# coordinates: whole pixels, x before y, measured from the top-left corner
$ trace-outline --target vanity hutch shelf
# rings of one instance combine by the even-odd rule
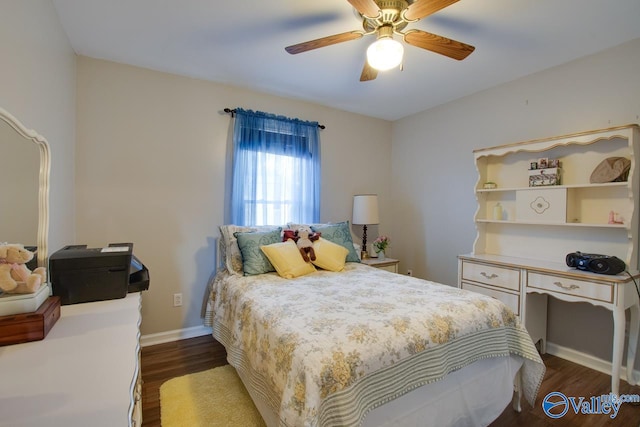
[[[612,391],[617,394],[625,335],[625,312],[629,307],[631,315],[627,367],[628,381],[634,385],[633,365],[638,344],[640,302],[634,281],[639,279],[638,227],[640,219],[639,191],[640,127],[636,125],[624,126],[474,150],[474,159],[478,174],[475,190],[477,208],[474,219],[477,232],[472,253],[459,256],[458,286],[497,298],[512,308],[524,323],[533,339],[544,354],[546,343],[547,297],[552,296],[568,302],[588,302],[612,311],[614,322],[614,336],[612,364]],[[566,254],[576,252],[614,255],[625,261],[628,271],[617,275],[596,274],[567,267],[565,261]],[[590,183],[592,171],[604,160],[612,157],[628,158],[631,164],[627,180],[622,182]],[[541,159],[559,161],[560,181],[558,185],[529,187],[529,171]],[[485,188],[485,183],[491,183],[491,188]]]
[[[473,253],[505,255],[562,262],[567,253],[578,251],[615,255],[624,260],[631,270],[638,270],[638,153],[639,127],[635,125],[621,127],[475,150],[474,154],[478,175],[475,192],[478,204],[475,216],[477,234]],[[624,157],[632,160],[628,181],[590,184],[590,175],[598,164],[609,157]],[[557,159],[561,166],[561,185],[528,187],[528,166],[539,158]],[[549,198],[547,194],[558,191],[563,195],[560,218],[545,218],[546,212],[537,219],[525,214],[529,207],[518,203],[518,197],[533,199],[539,194],[544,203]],[[484,182],[494,182],[498,186],[494,189],[483,189]],[[497,219],[493,212],[499,203],[502,213]],[[610,213],[614,212],[616,223],[609,223]]]

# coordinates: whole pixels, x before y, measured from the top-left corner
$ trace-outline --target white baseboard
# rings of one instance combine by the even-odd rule
[[[197,326],[188,328],[151,334],[141,336],[140,341],[141,347],[143,347],[170,342],[212,334],[212,328],[204,326]]]
[[[606,374],[611,375],[611,370],[612,366],[611,362],[596,357],[582,352],[550,342],[546,342],[546,352],[552,355],[595,370]],[[620,373],[620,378],[628,382],[626,365],[622,365]],[[640,376],[640,371],[634,368],[634,376],[636,377]]]

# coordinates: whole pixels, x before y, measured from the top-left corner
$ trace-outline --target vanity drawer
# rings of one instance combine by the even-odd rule
[[[481,283],[508,289],[515,291],[519,291],[520,287],[520,270],[508,268],[487,264],[463,261],[462,266],[462,279]]]
[[[517,315],[519,315],[519,295],[506,292],[495,289],[492,289],[464,282],[462,282],[462,289],[463,289],[479,293],[497,299],[502,302],[506,305]]]
[[[613,302],[613,284],[600,283],[544,274],[529,272],[527,279],[527,287],[534,289],[536,288],[562,294],[570,295],[578,297],[606,302]]]

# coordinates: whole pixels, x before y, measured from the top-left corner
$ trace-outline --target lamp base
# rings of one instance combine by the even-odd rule
[[[363,226],[362,251],[361,249],[361,259],[369,259],[370,257],[367,248],[367,226],[365,223]]]

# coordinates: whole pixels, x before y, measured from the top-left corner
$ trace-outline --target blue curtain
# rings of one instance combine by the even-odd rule
[[[231,219],[233,224],[242,225],[279,225],[288,222],[306,223],[319,222],[320,202],[320,155],[318,123],[298,120],[250,110],[236,109],[233,140],[234,146],[233,171],[231,201]]]

